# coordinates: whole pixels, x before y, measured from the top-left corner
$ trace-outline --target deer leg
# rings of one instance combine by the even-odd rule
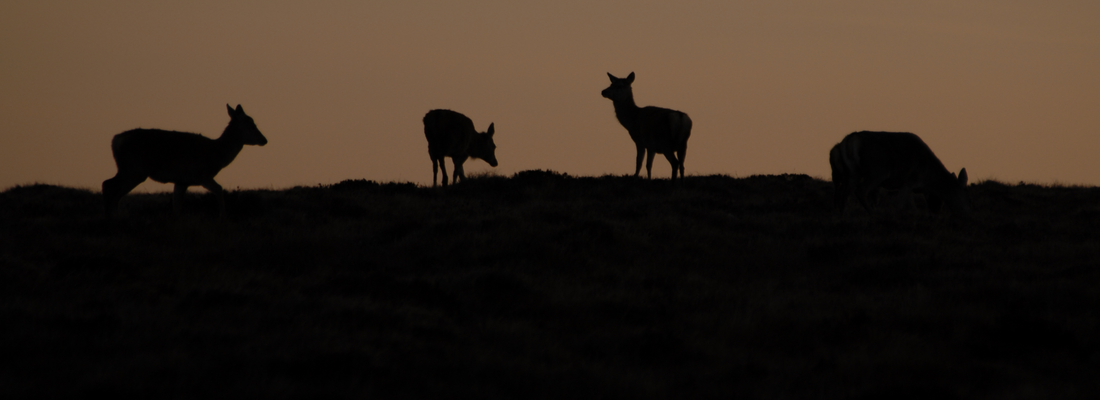
[[[148,177],[135,175],[125,175],[120,172],[114,177],[104,181],[102,185],[105,215],[110,218],[116,209],[119,201],[123,197],[144,181]]]
[[[666,158],[670,164],[672,169],[671,178],[672,182],[676,182],[677,173],[680,162],[676,158],[674,153],[670,151],[670,152],[664,154]]]
[[[686,145],[679,150],[677,155],[680,175],[681,182],[684,178],[684,166],[686,154]]]
[[[634,175],[635,177],[639,176],[640,171],[645,152],[645,148],[640,145],[636,144],[637,148],[636,167],[635,173]]]
[[[652,149],[647,149],[647,160],[646,164],[647,174],[647,179],[652,179],[652,165],[656,154]]]
[[[452,180],[454,184],[458,184],[460,177],[462,181],[466,180],[464,173],[464,167],[463,165],[466,160],[465,156],[460,158],[452,158],[454,163],[454,176]]]
[[[433,179],[433,187],[437,186],[437,182],[439,166],[436,159],[432,157]],[[446,180],[446,173],[444,169],[444,183]]]
[[[224,217],[226,213],[226,209],[224,191],[221,185],[212,179],[201,185],[205,188],[216,195],[218,202],[218,207],[219,217]]]
[[[441,157],[438,161],[438,166],[442,172],[442,186],[446,187],[448,184],[448,174],[446,170],[445,162],[445,158]],[[434,175],[433,177],[433,184],[434,182]]]

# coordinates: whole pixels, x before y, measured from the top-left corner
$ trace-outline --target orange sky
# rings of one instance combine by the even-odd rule
[[[112,135],[138,127],[190,131],[216,138],[229,120],[223,105],[240,103],[270,141],[266,147],[248,147],[216,179],[226,188],[285,188],[360,179],[431,183],[431,169],[420,119],[431,108],[450,108],[470,116],[480,131],[495,122],[498,168],[476,161],[467,162],[467,174],[491,170],[504,176],[526,169],[549,169],[574,175],[632,174],[635,148],[600,91],[608,86],[607,71],[622,77],[634,70],[636,103],[683,110],[695,120],[686,163],[687,175],[803,173],[828,178],[827,151],[847,133],[858,130],[910,131],[921,135],[951,171],[966,167],[972,179],[1100,185],[1100,22],[1100,1],[988,1],[905,2],[859,1],[699,1],[545,2],[481,1],[465,6],[453,1],[193,1],[175,5],[141,1],[66,2],[10,1],[0,2],[0,189],[37,182],[98,189],[115,171],[109,145]],[[668,178],[669,164],[659,156],[654,165],[655,177]],[[141,190],[170,190],[169,186],[148,181]]]

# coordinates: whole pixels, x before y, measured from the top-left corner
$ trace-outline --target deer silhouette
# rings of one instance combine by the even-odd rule
[[[912,195],[917,192],[925,194],[930,210],[936,213],[945,202],[953,214],[963,217],[970,216],[965,194],[968,177],[964,167],[957,176],[948,171],[927,145],[915,134],[903,132],[881,132],[862,131],[849,134],[830,150],[830,162],[835,192],[835,207],[843,215],[848,196],[852,193],[869,213],[873,206],[873,198],[879,188],[899,190],[899,205],[913,207]]]
[[[457,183],[460,179],[465,180],[463,165],[469,157],[485,160],[491,167],[496,167],[498,163],[495,154],[496,145],[493,140],[494,130],[494,123],[490,124],[487,131],[483,133],[477,132],[471,119],[460,113],[444,109],[436,109],[428,112],[423,119],[424,127],[424,132],[428,142],[428,151],[433,165],[433,187],[436,186],[436,180],[439,169],[442,169],[442,183],[444,187],[448,184],[446,168],[444,162],[444,157],[451,157],[454,165],[454,173],[453,182]]]
[[[685,112],[652,106],[638,107],[634,100],[631,85],[636,77],[632,71],[627,78],[618,78],[608,73],[611,82],[610,86],[601,92],[602,96],[612,100],[617,119],[628,132],[635,144],[637,151],[635,176],[639,175],[643,156],[648,152],[646,166],[648,178],[652,178],[652,164],[656,154],[664,154],[672,168],[672,181],[675,182],[678,170],[682,182],[684,175],[684,162],[686,155],[687,142],[691,132],[692,121]]]
[[[235,109],[227,105],[230,122],[218,139],[210,139],[199,134],[155,129],[134,129],[115,135],[110,144],[118,171],[114,177],[104,181],[102,185],[106,214],[109,218],[115,211],[120,199],[148,178],[161,183],[174,183],[173,207],[177,215],[181,210],[183,197],[189,186],[201,186],[218,195],[219,214],[225,216],[224,190],[213,178],[233,161],[245,145],[265,145],[267,140],[258,129],[251,117],[246,114],[240,104]]]

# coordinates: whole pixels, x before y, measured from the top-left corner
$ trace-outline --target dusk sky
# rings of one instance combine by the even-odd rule
[[[0,190],[35,182],[96,189],[116,172],[110,149],[112,135],[137,127],[196,132],[215,139],[230,121],[224,104],[241,104],[270,142],[264,147],[248,146],[216,179],[226,188],[276,189],[360,179],[431,184],[432,174],[421,119],[431,109],[448,108],[470,116],[479,132],[495,122],[498,168],[475,159],[466,163],[467,175],[489,171],[506,176],[522,170],[543,169],[584,176],[633,174],[635,149],[625,129],[616,121],[611,101],[600,96],[610,73],[623,77],[635,71],[635,102],[685,111],[695,121],[686,157],[687,175],[801,173],[829,179],[828,150],[848,133],[860,130],[907,131],[919,134],[952,172],[966,166],[972,183],[981,180],[1100,185],[1100,2],[1094,1],[570,1],[539,2],[505,1],[187,1],[6,1],[0,2]],[[654,177],[669,178],[669,164],[660,156],[654,163]],[[138,190],[165,191],[172,187],[147,180]]]

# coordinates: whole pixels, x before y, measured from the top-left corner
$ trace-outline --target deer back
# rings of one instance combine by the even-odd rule
[[[251,117],[246,115],[239,104],[235,110],[227,105],[231,119],[230,123],[219,139],[215,140],[193,133],[152,129],[135,129],[118,134],[112,140],[112,152],[119,170],[122,174],[147,176],[156,181],[197,185],[213,178],[222,169],[232,162],[245,144],[254,145],[265,145],[267,140],[258,129]]]
[[[904,132],[880,132],[860,131],[848,135],[830,152],[830,162],[834,169],[834,180],[837,176],[836,168],[839,163],[843,168],[842,174],[859,181],[881,181],[880,186],[887,189],[908,188],[925,192],[938,201],[946,202],[954,211],[965,214],[967,210],[964,191],[968,178],[964,167],[958,176],[948,171],[943,164],[927,145],[915,134]]]
[[[454,158],[468,156],[468,149],[477,132],[471,119],[460,113],[450,110],[439,109],[429,111],[423,119],[425,136],[428,142],[430,156],[435,160],[447,156]]]
[[[904,186],[926,186],[939,178],[951,175],[928,146],[915,134],[903,132],[876,132],[862,131],[849,134],[842,143],[847,156],[845,163],[850,171],[865,179],[875,176],[887,178],[881,184],[884,188],[894,189]]]

